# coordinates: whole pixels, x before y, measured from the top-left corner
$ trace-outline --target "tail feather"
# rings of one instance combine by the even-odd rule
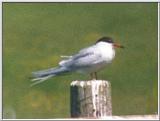
[[[49,76],[41,78],[37,78],[30,81],[35,81],[30,85],[31,87],[43,82],[52,77],[54,75],[49,75]]]
[[[32,72],[32,77],[33,77],[31,81],[35,83],[33,83],[31,85],[31,87],[37,84],[41,83],[54,76],[59,75],[70,71],[64,67],[55,67],[57,68],[52,68],[48,69],[35,72]]]
[[[64,67],[55,67],[57,68],[52,68],[44,70],[33,72],[32,71],[32,76],[36,78],[41,77],[43,77],[54,74],[58,75],[56,74],[61,74],[68,71],[69,70]]]

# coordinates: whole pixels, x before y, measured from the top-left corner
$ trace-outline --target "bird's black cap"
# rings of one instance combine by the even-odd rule
[[[100,38],[100,39],[95,42],[97,43],[101,42],[114,43],[112,38],[108,37],[104,37]]]

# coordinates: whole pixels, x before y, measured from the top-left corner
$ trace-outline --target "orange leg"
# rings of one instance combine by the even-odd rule
[[[94,72],[95,77],[96,81],[98,79],[97,72]]]
[[[92,73],[90,73],[91,80],[95,79],[94,78],[94,74]]]

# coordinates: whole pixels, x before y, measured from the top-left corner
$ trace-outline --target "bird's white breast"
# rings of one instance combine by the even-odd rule
[[[108,43],[110,44],[103,42],[101,42],[96,45],[97,46],[97,50],[100,51],[101,55],[101,59],[102,58],[104,62],[109,63],[112,61],[115,56],[115,51],[112,45],[113,44]]]

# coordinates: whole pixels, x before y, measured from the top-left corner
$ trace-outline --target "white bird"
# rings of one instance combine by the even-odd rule
[[[57,67],[39,71],[35,72],[32,72],[32,77],[33,77],[32,81],[34,82],[31,86],[35,85],[44,81],[52,77],[63,74],[71,72],[75,72],[87,74],[90,74],[92,79],[97,79],[97,72],[103,68],[108,64],[112,62],[112,61],[115,56],[115,49],[116,47],[123,48],[125,48],[121,45],[113,42],[112,38],[108,37],[102,37],[93,45],[89,47],[85,48],[81,50],[76,54],[72,56],[61,56],[66,59],[59,62],[59,66]]]

